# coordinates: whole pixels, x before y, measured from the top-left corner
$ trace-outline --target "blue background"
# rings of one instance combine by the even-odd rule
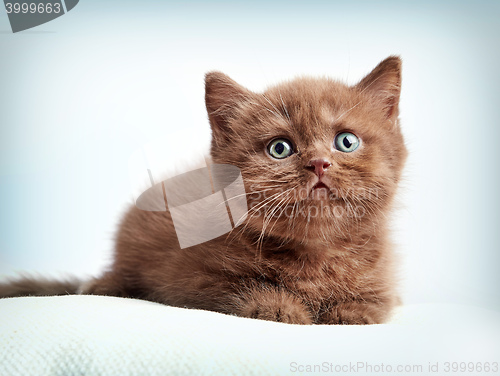
[[[400,256],[403,298],[406,303],[443,302],[481,306],[500,311],[500,204],[499,148],[500,132],[500,70],[500,2],[489,1],[417,2],[396,1],[310,2],[286,1],[220,2],[96,1],[87,0],[79,3],[71,12],[47,24],[13,35],[5,12],[0,10],[0,276],[12,276],[23,270],[58,277],[72,274],[84,277],[97,274],[109,263],[116,224],[126,207],[132,201],[127,162],[133,151],[152,140],[168,139],[175,131],[186,131],[171,161],[191,157],[190,140],[208,142],[210,134],[203,101],[203,74],[210,70],[219,69],[250,89],[259,90],[273,83],[302,74],[334,77],[349,83],[355,83],[390,53],[402,55],[404,66],[401,118],[410,154],[393,227],[395,243]]]

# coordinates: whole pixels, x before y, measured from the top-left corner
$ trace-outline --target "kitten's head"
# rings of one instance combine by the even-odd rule
[[[211,157],[215,163],[231,164],[240,168],[245,184],[249,208],[247,228],[278,237],[306,241],[313,238],[328,241],[333,236],[345,237],[353,231],[375,227],[392,201],[406,156],[406,151],[399,125],[398,108],[401,84],[401,60],[397,57],[388,57],[356,85],[351,86],[329,79],[300,78],[271,87],[263,93],[254,93],[241,86],[222,73],[212,72],[206,75],[206,104],[212,129]]]

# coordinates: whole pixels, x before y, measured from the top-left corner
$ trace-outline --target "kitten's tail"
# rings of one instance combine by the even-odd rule
[[[64,280],[52,280],[44,278],[22,277],[22,278],[6,280],[6,282],[0,283],[0,298],[30,296],[42,296],[65,295],[78,294],[83,282],[75,278],[72,278]]]

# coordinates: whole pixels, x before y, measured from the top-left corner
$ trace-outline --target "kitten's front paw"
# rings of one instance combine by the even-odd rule
[[[254,304],[246,307],[242,313],[243,316],[258,319],[293,324],[312,324],[312,320],[309,313],[301,306],[294,305],[272,306],[261,305],[255,302]]]
[[[240,316],[265,320],[293,324],[313,324],[312,315],[304,304],[298,299],[287,292],[267,290],[262,290],[258,291],[254,291],[249,295],[239,301],[237,313]]]
[[[319,314],[318,323],[323,324],[359,325],[378,324],[384,322],[388,315],[389,307],[388,305],[381,305],[374,303],[360,303],[349,302],[345,303],[336,304],[332,307],[327,307],[323,312]]]
[[[337,320],[338,324],[347,325],[364,325],[375,324],[378,322],[374,318],[366,314],[359,312],[355,312],[343,311],[337,315]]]

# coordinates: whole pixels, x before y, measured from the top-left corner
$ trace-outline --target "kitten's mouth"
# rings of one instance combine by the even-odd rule
[[[325,184],[323,182],[319,182],[315,184],[312,188],[312,190],[319,189],[324,189],[329,190],[329,187]]]
[[[312,188],[310,192],[310,197],[314,200],[328,200],[330,192],[330,188],[324,183],[320,181],[319,180]]]

